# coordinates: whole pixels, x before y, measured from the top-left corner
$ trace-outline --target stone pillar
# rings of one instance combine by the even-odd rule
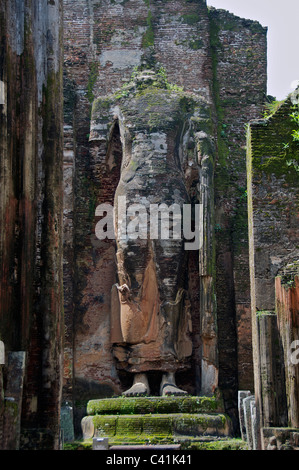
[[[215,263],[214,244],[214,165],[213,158],[206,155],[202,155],[202,143],[200,137],[203,137],[201,133],[197,133],[197,142],[199,169],[199,180],[201,212],[200,228],[201,240],[199,251],[199,277],[200,299],[201,335],[202,344],[201,363],[202,373],[201,394],[208,396],[213,395],[218,385],[218,349],[217,326],[217,317],[215,299],[215,283],[213,267]]]
[[[0,449],[2,449],[3,437],[3,429],[4,409],[4,397],[3,378],[3,372],[5,361],[5,347],[3,341],[0,341]]]
[[[4,408],[3,444],[3,449],[8,450],[18,450],[20,446],[21,418],[23,391],[23,385],[25,372],[26,358],[26,353],[21,351],[22,352],[8,352],[8,361],[6,369],[7,382],[5,387]]]
[[[261,388],[261,405],[263,412],[263,422],[260,424],[265,427],[274,426],[287,426],[287,413],[285,389],[285,381],[282,360],[283,352],[277,325],[277,316],[274,312],[268,311],[258,312],[257,319],[259,343],[259,369]]]
[[[241,435],[242,440],[246,441],[247,439],[245,422],[244,407],[243,403],[245,398],[249,396],[251,396],[251,392],[247,390],[248,391],[238,391],[238,405],[239,419]]]
[[[0,366],[4,365],[5,363],[5,346],[3,342],[4,341],[0,341]]]
[[[252,427],[251,408],[251,404],[255,399],[253,395],[251,395],[243,400],[244,413],[244,417],[248,446],[249,450],[253,450],[253,442]]]
[[[60,419],[62,438],[63,442],[70,442],[74,440],[74,433],[73,412],[73,408],[67,403],[65,403],[61,408],[61,412]]]
[[[276,305],[279,329],[283,344],[286,388],[288,415],[288,425],[295,428],[299,428],[299,355],[298,351],[299,347],[299,274],[298,276],[299,267],[298,262],[286,267],[279,277],[275,279],[276,299]]]
[[[63,38],[62,23],[62,0],[18,1],[2,0],[0,4],[1,39],[0,44],[0,79],[4,83],[1,87],[0,124],[0,176],[1,180],[0,203],[0,335],[8,351],[27,351],[24,387],[25,398],[22,404],[22,430],[41,428],[53,432],[52,448],[58,446],[61,387],[63,323],[62,282],[62,206],[63,202],[62,181],[62,109],[63,105],[62,84],[62,42]]]
[[[258,426],[257,413],[257,409],[254,401],[251,401],[250,406],[251,422],[252,442],[252,446],[253,450],[257,450],[258,448]]]

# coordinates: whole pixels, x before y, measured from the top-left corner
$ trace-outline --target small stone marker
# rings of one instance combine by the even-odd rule
[[[5,103],[5,87],[4,82],[0,80],[0,105],[4,105]]]
[[[108,438],[102,438],[94,437],[93,440],[92,450],[108,450]]]
[[[256,406],[255,401],[251,401],[250,404],[251,421],[252,429],[252,444],[253,450],[257,450],[258,448],[258,436],[257,417],[257,410]]]
[[[73,418],[73,410],[71,406],[67,403],[65,403],[61,408],[61,416],[60,420],[61,424],[61,428],[63,433],[63,438],[64,442],[71,442],[75,439],[74,435]]]
[[[254,402],[255,398],[253,395],[248,397],[247,397],[243,400],[244,412],[245,424],[246,428],[246,432],[248,447],[251,450],[253,450],[253,441],[252,432],[251,411],[251,402]]]
[[[3,341],[0,341],[0,365],[4,365],[5,363],[5,347]]]
[[[239,420],[240,424],[241,436],[242,440],[246,441],[247,440],[246,431],[243,402],[246,397],[251,396],[251,392],[248,390],[240,390],[242,391],[238,391],[238,404]]]

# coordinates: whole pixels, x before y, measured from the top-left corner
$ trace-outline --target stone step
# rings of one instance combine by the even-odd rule
[[[188,413],[222,413],[224,410],[223,404],[221,399],[216,397],[201,397],[197,396],[175,397],[165,397],[124,397],[108,398],[89,401],[87,407],[87,415],[108,415],[149,414]]]
[[[185,413],[177,413],[157,414],[131,415],[102,415],[86,416],[82,421],[82,427],[84,439],[94,437],[104,437],[121,439],[123,437],[126,441],[130,440],[130,436],[133,442],[136,437],[143,439],[154,437],[159,440],[170,437],[177,436],[188,436],[192,437],[203,436],[210,436],[225,437],[231,435],[231,421],[225,414],[219,413],[197,413],[193,414]]]
[[[154,445],[145,445],[147,444],[141,445],[133,445],[127,444],[129,445],[113,445],[109,447],[109,450],[173,450],[180,450],[181,448],[181,444],[172,444],[158,445],[160,444]]]

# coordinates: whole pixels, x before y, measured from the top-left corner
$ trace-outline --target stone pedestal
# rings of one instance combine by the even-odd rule
[[[222,401],[213,397],[142,397],[134,398],[122,397],[109,399],[93,400],[88,402],[87,410],[88,416],[84,417],[82,421],[83,439],[109,438],[109,445],[170,444],[188,439],[198,440],[202,439],[207,440],[226,438],[230,436],[232,432],[230,419],[224,414]]]

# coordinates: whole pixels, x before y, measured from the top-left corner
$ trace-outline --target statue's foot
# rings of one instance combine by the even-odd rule
[[[162,388],[161,392],[161,396],[179,396],[188,395],[188,392],[185,391],[179,388],[175,385],[170,384],[166,383],[160,388]]]
[[[163,375],[160,387],[160,395],[163,396],[185,396],[189,393],[185,391],[176,386],[174,375],[173,373],[169,373]]]
[[[145,374],[136,374],[134,378],[134,381],[132,387],[126,391],[121,394],[124,396],[129,397],[142,396],[146,396],[150,394],[150,391],[148,382],[147,378]]]

